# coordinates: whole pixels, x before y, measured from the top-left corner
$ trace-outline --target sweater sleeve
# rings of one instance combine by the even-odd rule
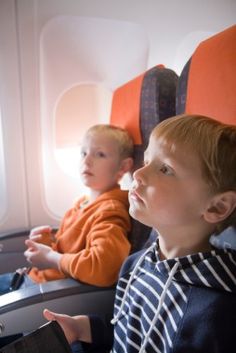
[[[119,271],[122,264],[129,253],[130,249],[130,244],[127,238],[127,235],[130,230],[130,219],[127,211],[124,207],[110,210],[108,209],[96,213],[93,217],[93,219],[86,235],[86,243],[84,249],[83,249],[77,253],[67,253],[63,254],[60,263],[60,269],[65,275],[89,284],[101,286],[109,286],[113,284],[117,281]]]
[[[91,331],[92,339],[92,344],[81,342],[85,352],[87,351],[91,352],[93,351],[106,352],[111,350],[113,342],[113,325],[109,322],[111,321],[111,317],[109,315],[101,317],[102,316],[93,315],[89,315]]]

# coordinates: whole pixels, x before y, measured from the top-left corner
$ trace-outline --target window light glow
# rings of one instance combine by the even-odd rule
[[[55,150],[55,156],[56,160],[62,171],[66,173],[68,175],[74,178],[79,178],[79,173],[80,153],[80,149],[82,149],[78,145],[78,147],[57,148]]]

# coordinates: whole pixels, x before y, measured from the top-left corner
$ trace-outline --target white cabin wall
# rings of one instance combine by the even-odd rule
[[[51,20],[63,16],[77,16],[97,19],[113,20],[136,24],[147,38],[144,57],[148,54],[147,60],[143,60],[121,68],[110,89],[129,80],[146,69],[160,63],[164,64],[179,73],[200,40],[224,29],[235,23],[236,1],[232,0],[169,0],[163,1],[153,0],[5,0],[0,0],[0,108],[2,117],[3,139],[5,158],[7,202],[6,211],[0,222],[0,231],[16,229],[47,223],[58,224],[60,217],[71,204],[76,196],[76,180],[72,181],[69,176],[61,175],[60,191],[55,190],[55,202],[60,203],[60,212],[53,213],[48,207],[46,200],[43,182],[42,147],[42,130],[41,117],[45,110],[50,118],[51,111],[45,105],[44,95],[53,92],[49,83],[45,84],[46,90],[42,90],[42,77],[40,73],[40,37],[43,30]],[[129,54],[121,47],[121,57]],[[65,57],[66,66],[66,52],[57,54]],[[96,41],[96,32],[94,36]]]
[[[179,53],[179,49],[188,38],[190,33],[195,33],[195,39],[191,46],[191,41],[187,41],[186,45],[190,45],[188,56],[190,56],[197,43],[204,38],[203,33],[205,33],[205,38],[230,26],[235,24],[236,4],[236,0],[167,0],[163,1],[157,0],[77,0],[51,0],[49,6],[49,1],[41,0],[41,11],[45,18],[53,13],[59,15],[79,12],[80,16],[98,17],[128,21],[142,25],[147,33],[150,45],[150,50],[148,68],[160,63],[164,63],[167,67],[174,69],[179,74],[185,62],[183,57],[180,66]],[[197,41],[198,35],[199,31],[199,40]],[[186,57],[187,49],[184,54]],[[176,56],[178,61],[176,64]]]
[[[25,142],[24,130],[21,83],[20,62],[18,50],[17,27],[15,4],[14,0],[1,1],[0,6],[0,115],[2,130],[4,160],[1,166],[5,177],[5,190],[0,190],[1,200],[6,197],[6,201],[0,222],[0,231],[12,230],[16,228],[21,229],[29,226],[29,215],[27,191],[27,180],[25,164],[25,149],[24,140]]]

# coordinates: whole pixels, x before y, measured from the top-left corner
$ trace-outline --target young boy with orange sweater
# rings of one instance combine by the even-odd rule
[[[53,237],[51,228],[47,226],[38,227],[32,230],[26,242],[27,249],[24,254],[32,269],[26,276],[22,286],[28,286],[33,283],[37,283],[71,277],[75,279],[92,285],[103,286],[110,286],[116,282],[120,268],[130,250],[130,244],[128,240],[128,234],[131,228],[129,213],[128,192],[120,189],[119,182],[123,175],[132,169],[133,161],[132,157],[133,151],[133,142],[126,130],[110,125],[100,124],[94,126],[88,130],[84,137],[81,149],[80,175],[85,185],[90,190],[90,195],[79,199],[72,208],[65,213],[55,237]],[[5,288],[1,288],[1,275],[0,277],[0,293],[3,294],[9,291],[5,283]]]

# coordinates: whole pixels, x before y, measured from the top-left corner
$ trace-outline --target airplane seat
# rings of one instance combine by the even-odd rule
[[[185,113],[206,115],[223,122],[236,125],[236,101],[235,97],[236,77],[236,24],[200,43],[183,69],[178,82],[176,98],[176,113],[179,114]],[[211,241],[215,246],[222,247],[230,247],[236,249],[236,230],[232,227],[230,227],[219,235],[213,235]]]
[[[0,274],[10,272],[14,272],[17,268],[22,267],[29,266],[23,254],[25,250],[25,245],[24,241],[28,238],[29,233],[29,229],[20,229],[16,231],[0,233]]]
[[[157,124],[166,118],[175,115],[175,109],[176,89],[178,77],[174,71],[164,67],[163,65],[157,65],[123,85],[115,90],[113,97],[111,113],[111,123],[122,127],[128,130],[134,141],[134,171],[143,165],[143,160],[144,152],[148,144],[149,137],[152,130]],[[151,232],[151,228],[142,224],[136,220],[132,219],[132,229],[129,238],[131,245],[131,253],[139,250],[144,247]]]
[[[71,315],[91,313],[95,314],[108,313],[113,310],[113,306],[115,290],[115,286],[107,288],[93,286],[84,284],[69,278],[34,285],[25,289],[20,289],[10,293],[1,296],[0,311],[0,333],[3,326],[2,336],[7,336],[16,334],[20,332],[27,332],[37,328],[45,321],[42,314],[44,308],[66,313]],[[153,127],[161,121],[169,116],[175,115],[175,99],[176,87],[178,76],[171,70],[167,69],[162,66],[157,66],[117,89],[114,93],[112,105],[110,123],[126,128],[134,139],[135,145],[135,169],[142,165],[143,159],[143,154],[147,144],[150,133]],[[133,221],[133,230],[130,235],[130,239],[132,246],[131,253],[142,248],[149,236],[151,229],[134,220]],[[23,240],[29,234],[29,230],[25,230],[22,235]],[[0,252],[0,263],[2,254]]]
[[[26,228],[2,233],[0,233],[0,275],[9,272],[14,272],[17,268],[28,267],[29,264],[24,256],[24,251],[26,250],[25,241],[29,237],[30,229]],[[52,232],[56,232],[58,228],[54,226],[52,228]]]

